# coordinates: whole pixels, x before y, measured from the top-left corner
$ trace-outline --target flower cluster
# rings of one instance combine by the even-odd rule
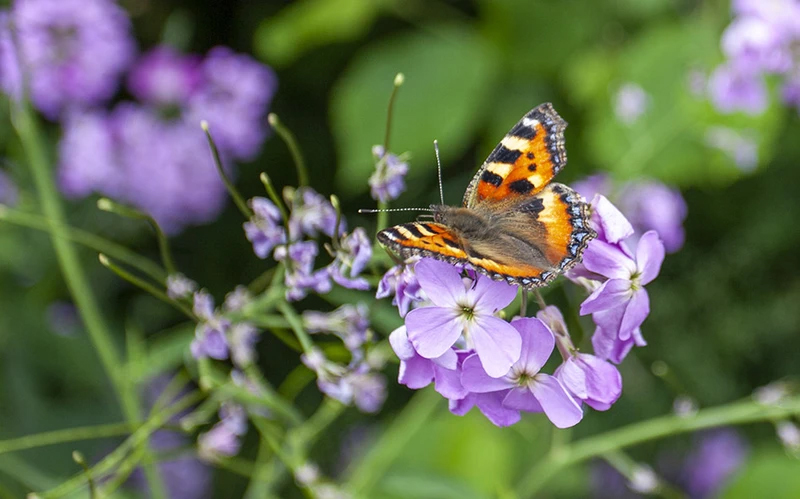
[[[268,133],[263,121],[278,83],[272,70],[247,56],[217,46],[203,57],[181,54],[167,46],[157,47],[135,59],[136,48],[127,14],[111,0],[19,0],[8,13],[0,13],[0,89],[17,99],[21,94],[22,74],[28,78],[32,103],[49,118],[59,120],[64,131],[59,147],[59,186],[65,194],[76,199],[95,192],[132,205],[153,216],[166,232],[175,233],[187,225],[209,222],[218,215],[227,197],[199,122],[208,121],[224,161],[252,159]],[[127,70],[127,87],[138,102],[120,102],[111,109],[103,107],[119,88],[121,78]],[[9,32],[11,22],[16,31],[19,47],[14,48]]]
[[[408,171],[408,165],[404,159],[386,151],[383,146],[377,145],[372,148],[373,155],[376,161],[376,170],[370,177],[368,181],[373,199],[383,202],[387,202],[395,199],[406,189],[404,178]]]
[[[220,407],[219,414],[220,420],[208,431],[198,436],[198,455],[202,460],[212,463],[223,457],[229,457],[238,454],[241,444],[241,439],[247,431],[247,414],[243,407],[233,404],[224,404]]]
[[[371,242],[363,228],[358,227],[349,233],[345,233],[346,222],[328,200],[308,186],[297,189],[286,189],[284,194],[289,213],[285,228],[280,208],[267,198],[255,197],[249,203],[254,215],[243,226],[248,240],[252,243],[255,254],[263,260],[271,255],[275,260],[283,262],[286,267],[285,279],[287,300],[298,301],[311,292],[322,294],[331,291],[333,283],[351,289],[366,290],[370,284],[361,276],[372,255]],[[332,245],[324,245],[333,259],[328,265],[315,270],[315,261],[320,252],[317,239],[321,234],[332,238]]]
[[[721,48],[727,59],[725,63],[716,69],[709,79],[708,86],[710,97],[715,106],[723,112],[742,111],[751,114],[758,114],[764,111],[768,104],[768,93],[765,75],[779,75],[782,80],[782,97],[785,102],[800,109],[800,64],[795,49],[800,37],[800,3],[795,0],[733,0],[734,19],[722,35]]]
[[[683,223],[687,215],[687,205],[679,190],[675,189],[655,180],[643,180],[627,182],[619,186],[614,185],[611,178],[602,174],[597,174],[573,183],[573,188],[588,200],[593,200],[596,194],[601,194],[613,200],[615,205],[626,217],[634,229],[634,239],[638,239],[641,235],[650,230],[656,231],[661,239],[667,251],[671,253],[678,251],[683,245],[685,237]]]

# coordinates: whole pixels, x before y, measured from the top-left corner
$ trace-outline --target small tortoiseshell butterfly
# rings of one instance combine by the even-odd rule
[[[563,184],[549,182],[566,165],[567,159],[564,143],[564,131],[567,124],[556,112],[550,103],[545,103],[528,112],[510,131],[491,153],[468,186],[461,207],[431,205],[434,219],[432,223],[416,222],[398,225],[381,231],[376,235],[380,242],[405,258],[416,255],[433,258],[456,264],[469,263],[477,270],[495,279],[529,288],[544,286],[580,261],[588,242],[597,235],[589,226],[589,208],[579,194]]]

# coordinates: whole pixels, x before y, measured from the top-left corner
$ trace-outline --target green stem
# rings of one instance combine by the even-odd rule
[[[29,435],[0,441],[0,454],[39,447],[89,439],[99,439],[124,435],[132,432],[137,425],[132,423],[125,422],[63,429]]]
[[[135,253],[123,246],[91,233],[72,227],[64,225],[59,227],[60,231],[59,236],[86,247],[105,254],[138,270],[159,282],[165,282],[167,275],[165,270],[149,259]],[[20,226],[53,233],[53,228],[56,224],[36,214],[23,212],[3,206],[0,210],[0,220]]]
[[[268,122],[286,144],[294,161],[298,176],[298,185],[303,186],[308,185],[309,180],[307,170],[300,150],[293,134],[286,128],[275,113],[268,114]]]
[[[279,210],[282,218],[284,227],[288,228],[288,223],[289,215],[284,202],[278,194],[273,185],[270,177],[264,172],[262,172],[259,177],[269,197]]]
[[[283,315],[289,324],[295,334],[303,349],[304,353],[309,353],[313,350],[314,346],[309,334],[305,331],[304,326],[300,317],[290,305],[284,301],[277,304],[277,308]]]
[[[591,458],[596,457],[637,444],[674,435],[715,427],[766,421],[778,420],[800,414],[800,396],[785,399],[781,404],[768,406],[749,399],[699,411],[693,416],[668,415],[629,425],[622,428],[576,441],[562,450],[557,456],[549,456],[532,467],[517,486],[517,492],[520,497],[535,497],[541,489],[552,477],[565,468]]]
[[[228,191],[237,207],[246,219],[252,218],[253,214],[241,195],[225,172],[219,153],[218,149],[214,141],[210,132],[208,123],[202,120],[201,127],[206,135],[212,154],[213,160],[220,176]]]
[[[24,101],[13,108],[12,123],[19,137],[28,160],[44,216],[50,224],[51,240],[66,283],[78,309],[89,336],[104,368],[112,383],[127,420],[132,423],[138,421],[141,416],[136,393],[134,387],[130,386],[119,367],[122,363],[83,269],[78,255],[65,230],[66,219],[59,195],[55,186],[44,143],[40,135],[38,123],[28,102]],[[145,470],[153,496],[159,498],[166,497],[165,489],[154,467],[149,467]],[[147,445],[146,441],[141,444]]]
[[[397,73],[393,82],[393,86],[388,105],[387,114],[387,119],[384,140],[383,144],[384,146],[384,154],[389,154],[389,145],[391,133],[391,127],[392,123],[394,102],[399,88],[404,82],[404,77],[403,73]]]
[[[349,472],[348,489],[357,497],[372,497],[374,487],[385,474],[413,436],[430,422],[441,402],[441,396],[429,388],[418,392],[382,435],[379,440],[359,461],[355,462]]]
[[[190,320],[197,320],[192,311],[185,305],[177,301],[170,298],[163,292],[144,280],[130,273],[111,262],[106,255],[100,253],[99,258],[100,263],[124,280],[136,286],[152,295],[156,298],[172,306],[186,315]]]

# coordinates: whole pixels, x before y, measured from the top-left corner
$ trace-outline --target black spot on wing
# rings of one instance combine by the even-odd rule
[[[519,122],[514,127],[509,133],[508,135],[530,140],[534,138],[536,134],[535,128],[530,126],[525,125],[523,122]]]
[[[434,230],[433,226],[430,225],[425,223],[423,223],[419,225],[427,231],[427,232],[436,234],[439,231]]]
[[[527,158],[530,159],[534,159],[535,157],[534,153],[532,152],[528,152],[526,155]]]
[[[443,241],[449,246],[453,248],[461,249],[460,245],[455,241],[449,238],[445,237],[442,237]]]
[[[397,241],[403,241],[409,239],[395,228],[389,228],[381,231],[379,235],[382,235],[390,240]]]
[[[518,158],[522,155],[522,151],[508,149],[500,143],[490,155],[487,159],[487,162],[495,162],[500,163],[511,164],[515,163]]]
[[[490,184],[496,187],[499,187],[503,181],[502,177],[486,169],[481,176],[481,180]]]
[[[509,184],[509,188],[514,192],[521,194],[525,194],[529,192],[534,189],[535,185],[526,179],[519,179]]]
[[[527,213],[536,215],[544,210],[543,200],[537,197],[522,205],[518,210],[523,213]]]
[[[530,163],[527,168],[531,172],[535,172],[537,168],[537,165],[534,163]]]

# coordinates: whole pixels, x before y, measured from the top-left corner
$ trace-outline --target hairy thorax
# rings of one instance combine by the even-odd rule
[[[434,220],[449,227],[462,238],[471,239],[484,239],[491,236],[492,228],[492,221],[490,216],[478,210],[458,207],[454,207],[443,205],[431,205],[434,215]]]

